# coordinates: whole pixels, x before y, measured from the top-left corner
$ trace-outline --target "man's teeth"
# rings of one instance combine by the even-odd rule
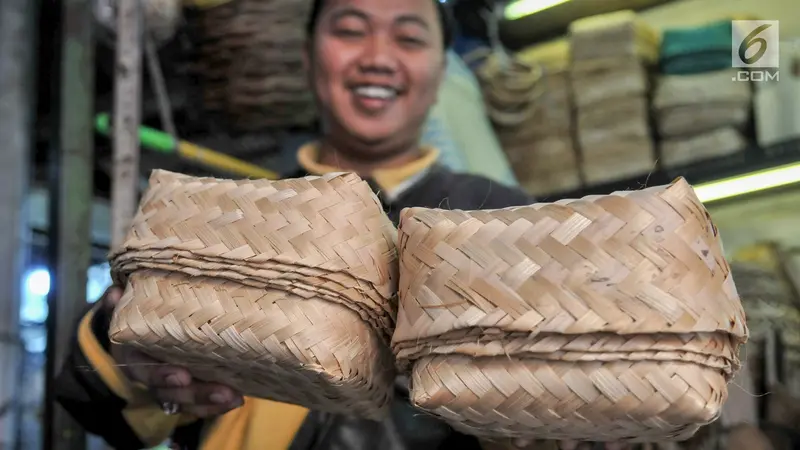
[[[396,92],[394,89],[378,86],[363,86],[355,89],[355,91],[358,95],[370,98],[381,99],[390,99],[396,97]]]

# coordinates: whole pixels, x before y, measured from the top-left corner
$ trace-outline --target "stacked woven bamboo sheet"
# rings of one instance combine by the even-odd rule
[[[737,71],[733,68],[718,71],[688,75],[660,75],[654,94],[653,107],[656,123],[661,139],[661,163],[666,167],[674,167],[712,158],[726,157],[743,151],[747,144],[741,130],[747,125],[752,105],[751,85],[736,80]]]
[[[401,369],[411,369],[411,402],[442,418],[460,431],[480,436],[553,439],[654,441],[684,439],[718,416],[727,394],[727,383],[739,366],[738,349],[748,336],[744,315],[715,227],[689,184],[682,178],[667,186],[494,211],[454,211],[412,208],[402,212],[398,242],[400,263],[399,310],[392,346]]]
[[[392,392],[394,369],[388,344],[395,322],[397,273],[395,230],[367,183],[350,173],[278,181],[260,180],[235,181],[193,177],[155,170],[125,243],[111,255],[112,277],[126,289],[112,320],[110,335],[113,342],[135,346],[161,361],[185,366],[199,379],[222,382],[249,396],[262,397],[325,411],[377,418],[385,414]]]
[[[570,25],[569,36],[572,49],[572,64],[570,70],[571,85],[576,109],[576,132],[581,154],[581,168],[585,182],[594,184],[646,174],[655,168],[654,144],[650,134],[648,101],[649,81],[647,66],[657,60],[659,35],[638,18],[634,11],[619,11],[612,13],[588,17],[574,22]]]

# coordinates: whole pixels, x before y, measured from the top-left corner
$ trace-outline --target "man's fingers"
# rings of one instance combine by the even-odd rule
[[[123,290],[117,286],[110,286],[106,291],[101,297],[100,301],[102,306],[107,309],[112,310],[118,305],[123,294]]]
[[[156,389],[161,388],[177,388],[189,386],[192,382],[192,377],[186,369],[180,367],[161,363],[163,364],[150,365],[148,377],[146,384],[152,388]]]
[[[209,383],[200,383],[196,382],[185,387],[171,388],[155,388],[154,392],[157,399],[162,402],[168,402],[177,403],[183,406],[194,405],[216,405],[223,406],[236,404],[240,397],[232,390],[225,386]]]
[[[121,367],[130,379],[148,386],[158,402],[163,403],[174,403],[180,407],[180,411],[202,418],[220,415],[225,413],[242,405],[244,401],[242,396],[227,386],[211,383],[199,382],[193,379],[190,373],[184,368],[160,362],[152,358],[132,347],[119,345],[113,345],[111,351],[115,360],[120,362]]]
[[[200,417],[205,417],[222,414],[243,404],[243,398],[228,387],[210,383],[193,383],[187,387],[173,388],[162,388],[153,390],[158,402],[167,402],[179,404],[181,411]]]

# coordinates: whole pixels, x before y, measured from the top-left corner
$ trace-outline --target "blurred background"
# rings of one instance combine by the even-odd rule
[[[519,185],[543,202],[667,183],[680,175],[694,184],[720,230],[752,325],[746,370],[720,426],[749,422],[764,429],[776,450],[797,448],[800,425],[800,228],[800,4],[795,0],[475,0],[445,1],[457,23],[457,40],[448,57],[448,72],[423,140],[442,149],[443,162],[455,170],[482,174],[504,184]],[[305,82],[301,57],[308,0],[0,0],[0,353],[0,449],[101,448],[52,403],[52,377],[65,353],[64,344],[85,303],[96,301],[111,282],[105,261],[119,218],[129,213],[152,168],[224,177],[275,176],[296,169],[295,149],[318,134],[316,112]],[[715,428],[698,437],[697,448],[719,448],[725,434]],[[785,390],[778,406],[764,394],[776,385]],[[768,25],[758,37],[749,33],[763,24]]]

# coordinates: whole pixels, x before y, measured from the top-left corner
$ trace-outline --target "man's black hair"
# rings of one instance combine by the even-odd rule
[[[453,22],[449,10],[443,3],[438,0],[431,0],[435,4],[437,11],[439,20],[443,35],[443,42],[445,50],[449,49],[453,38]],[[322,7],[325,0],[314,0],[311,12],[307,24],[306,30],[308,38],[313,37]]]

